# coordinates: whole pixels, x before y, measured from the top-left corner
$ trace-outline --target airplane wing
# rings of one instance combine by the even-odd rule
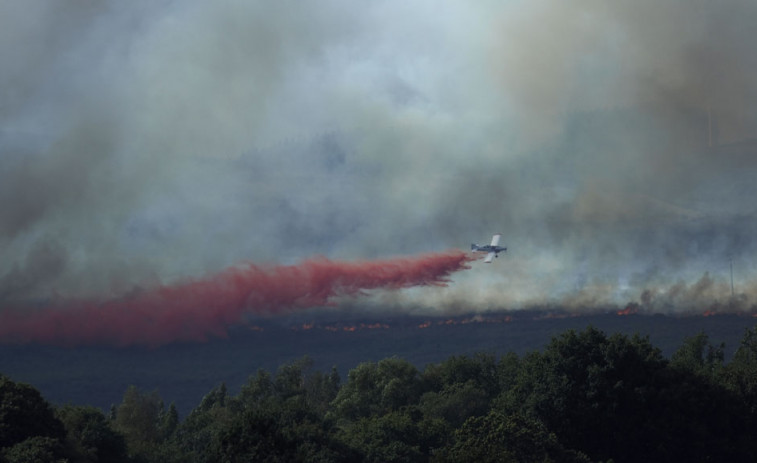
[[[501,236],[501,234],[496,234],[492,236],[491,246],[498,246]]]
[[[489,252],[484,260],[485,263],[491,263],[495,256],[495,253],[493,252]],[[498,236],[500,235],[496,235],[494,236]]]

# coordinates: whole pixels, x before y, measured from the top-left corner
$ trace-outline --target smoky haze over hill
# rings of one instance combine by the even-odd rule
[[[651,316],[606,312],[580,316],[564,312],[543,310],[436,317],[395,314],[374,318],[354,311],[313,314],[299,313],[274,318],[250,320],[247,325],[233,328],[226,339],[212,339],[205,343],[179,342],[154,348],[141,346],[129,347],[83,346],[75,348],[40,345],[0,345],[0,372],[18,381],[27,382],[40,389],[48,399],[56,403],[89,404],[108,410],[111,404],[119,404],[127,387],[133,384],[146,391],[158,390],[166,402],[175,402],[183,417],[199,403],[201,398],[222,381],[234,394],[260,367],[274,373],[283,364],[308,356],[312,359],[314,371],[329,372],[334,365],[345,381],[349,371],[362,362],[375,362],[394,356],[407,360],[422,370],[429,364],[442,362],[451,356],[472,355],[478,352],[500,355],[512,352],[522,356],[528,352],[544,349],[552,337],[571,329],[580,331],[592,326],[607,333],[640,334],[647,337],[668,358],[681,347],[685,338],[705,332],[714,346],[725,343],[725,359],[729,362],[748,328],[755,327],[755,317],[725,315],[677,317],[662,315]]]
[[[466,247],[501,232],[509,251],[490,266],[474,263],[471,269],[454,275],[449,286],[378,290],[339,299],[337,304],[369,311],[397,310],[417,314],[553,306],[571,309],[623,308],[632,302],[645,312],[753,311],[757,300],[753,241],[757,163],[757,58],[751,49],[757,34],[757,4],[748,0],[582,1],[481,2],[476,4],[383,2],[359,6],[339,0],[305,4],[297,2],[204,2],[54,3],[38,1],[0,4],[0,53],[5,56],[0,78],[0,305],[5,310],[76,300],[110,300],[220,272],[240,262],[294,264],[315,255],[344,260],[381,258]]]

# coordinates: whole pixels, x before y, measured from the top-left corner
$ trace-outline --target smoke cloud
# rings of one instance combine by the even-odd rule
[[[465,269],[474,257],[458,251],[382,260],[350,262],[331,261],[325,258],[315,258],[290,266],[262,267],[249,263],[237,266],[202,280],[192,280],[173,285],[133,292],[120,298],[104,301],[56,301],[36,307],[19,307],[0,312],[0,342],[40,342],[67,345],[98,343],[120,345],[142,345],[155,346],[177,341],[204,341],[210,336],[226,336],[228,326],[244,323],[246,315],[271,315],[294,309],[306,309],[333,304],[336,296],[348,296],[379,288],[393,290],[417,286],[445,286],[452,273]]]
[[[622,309],[632,302],[656,312],[752,310],[757,300],[757,208],[757,57],[752,50],[757,34],[757,4],[750,0],[675,0],[451,2],[375,2],[368,5],[339,0],[317,2],[197,1],[67,2],[65,6],[41,0],[0,3],[0,240],[0,313],[59,300],[108,301],[141,288],[171,288],[204,275],[217,275],[241,260],[286,267],[316,254],[340,260],[367,260],[469,246],[499,232],[510,250],[491,265],[474,265],[443,287],[405,288],[356,298],[354,305],[369,309],[436,312],[509,310],[548,306],[583,310]]]

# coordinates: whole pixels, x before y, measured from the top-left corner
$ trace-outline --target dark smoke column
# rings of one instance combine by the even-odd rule
[[[233,267],[211,277],[148,290],[132,296],[102,301],[62,301],[42,308],[16,307],[0,312],[0,342],[36,342],[66,345],[99,344],[156,346],[176,341],[205,341],[209,335],[224,337],[230,325],[241,323],[245,314],[274,314],[285,310],[302,309],[328,305],[335,296],[356,294],[363,290],[378,289],[397,289],[427,285],[445,286],[452,273],[469,268],[468,263],[476,258],[455,250],[410,257],[380,260],[347,262],[315,258],[290,266],[263,267],[248,263]]]

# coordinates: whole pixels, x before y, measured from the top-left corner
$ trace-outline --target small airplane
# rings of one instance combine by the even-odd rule
[[[471,244],[471,250],[477,252],[489,252],[484,260],[485,263],[491,263],[494,257],[498,257],[498,252],[505,252],[508,248],[498,246],[502,234],[495,234],[492,238],[491,244],[489,245],[480,246],[476,244]]]

